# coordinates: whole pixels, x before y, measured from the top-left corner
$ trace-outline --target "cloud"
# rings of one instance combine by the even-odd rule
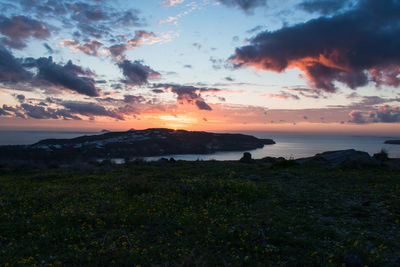
[[[352,110],[349,114],[350,119],[349,122],[351,123],[362,124],[367,123],[367,121],[365,117],[363,112],[359,110]]]
[[[378,86],[384,85],[393,86],[398,86],[400,82],[399,76],[400,72],[400,24],[400,3],[395,0],[385,0],[384,3],[372,0],[363,0],[352,10],[330,17],[322,17],[271,32],[267,31],[261,33],[251,40],[249,45],[237,48],[234,55],[230,58],[237,66],[250,66],[260,69],[278,72],[282,72],[289,68],[297,68],[304,72],[310,83],[314,88],[318,88],[328,92],[335,92],[337,88],[334,82],[341,82],[353,89],[366,85],[371,81]]]
[[[190,104],[194,104],[201,110],[213,110],[205,101],[201,95],[201,93],[214,93],[222,90],[215,88],[198,87],[182,85],[172,84],[154,84],[153,87],[156,88],[164,88],[177,95],[177,99],[178,103],[182,104],[186,103]]]
[[[383,105],[383,106],[378,107],[378,109],[376,113],[377,119],[381,122],[392,123],[396,122],[400,122],[400,107],[396,106]]]
[[[70,120],[68,119],[77,120],[82,120],[81,118],[73,114],[69,111],[65,109],[57,109],[49,107],[43,107],[43,103],[39,103],[38,105],[25,104],[21,104],[21,105],[22,106],[13,108],[14,107],[7,107],[10,109],[14,112],[17,117],[26,118],[26,117],[30,118],[39,119],[59,119],[61,118],[65,120]]]
[[[196,100],[195,103],[197,107],[201,110],[207,110],[211,111],[213,109],[203,100]]]
[[[128,95],[124,95],[124,100],[122,100],[126,103],[141,103],[146,101],[146,99],[142,96]]]
[[[72,52],[82,52],[88,55],[95,56],[97,56],[99,48],[103,45],[101,42],[94,40],[89,40],[84,44],[82,44],[75,40],[65,40],[61,41],[62,46],[63,45],[69,47]]]
[[[192,45],[198,49],[201,49],[202,48],[202,44],[199,42],[194,42]]]
[[[118,66],[122,71],[126,79],[124,82],[130,85],[137,86],[147,84],[149,79],[152,79],[160,77],[161,75],[160,73],[153,70],[148,66],[144,65],[143,65],[141,61],[131,61],[125,60],[119,63],[118,62]]]
[[[292,99],[299,100],[300,98],[300,97],[294,94],[289,93],[281,91],[279,94],[263,94],[260,96],[265,96],[271,98],[287,99],[291,98]]]
[[[47,108],[47,109],[41,106],[36,106],[28,104],[21,104],[21,107],[25,110],[25,114],[29,117],[37,119],[57,119],[58,117],[54,110],[50,108]]]
[[[320,89],[310,88],[306,88],[296,87],[294,88],[289,88],[285,89],[286,91],[298,93],[300,95],[307,98],[313,98],[315,99],[326,98],[323,94],[323,93]]]
[[[78,30],[73,34],[77,37],[87,40],[95,38],[113,38],[115,30],[129,34],[131,27],[136,27],[145,25],[144,19],[139,17],[139,11],[135,9],[126,9],[126,7],[117,8],[109,1],[85,1],[53,0],[48,1],[26,0],[17,2],[25,12],[29,12],[32,16],[48,18],[56,22],[54,25],[61,24],[63,28],[74,28]]]
[[[253,28],[246,31],[246,33],[250,34],[254,34],[254,33],[258,32],[264,28],[264,26],[260,25],[258,25],[254,27]]]
[[[135,47],[138,46],[145,44],[151,44],[157,42],[158,38],[159,40],[160,38],[156,36],[153,32],[149,32],[142,30],[140,30],[135,32],[135,37],[132,39],[128,40],[128,43]]]
[[[16,99],[21,103],[23,103],[25,100],[25,95],[19,94],[20,95],[16,95]]]
[[[400,107],[398,106],[383,105],[378,107],[374,110],[370,110],[369,112],[366,111],[354,110],[349,113],[350,118],[349,122],[354,123],[360,124],[369,123],[379,123],[377,122],[386,123],[396,123],[400,122]]]
[[[79,75],[94,76],[95,74],[89,69],[84,69],[80,66],[73,64],[71,60],[70,60],[64,65],[63,69],[66,71],[69,71],[75,73],[73,74]]]
[[[46,39],[50,36],[50,32],[44,24],[38,20],[34,20],[29,18],[25,16],[14,16],[10,18],[5,17],[0,15],[0,33],[6,37],[1,38],[2,43],[5,45],[15,49],[22,49],[26,47],[26,40],[30,38],[42,39]]]
[[[114,118],[120,120],[124,120],[123,116],[117,112],[113,110],[109,110],[102,106],[95,103],[89,102],[81,102],[67,101],[65,102],[61,102],[60,104],[66,108],[70,112],[76,114],[78,114],[91,117],[94,116],[102,116]]]
[[[116,44],[109,47],[108,46],[108,50],[111,56],[116,59],[125,59],[125,54],[124,56],[125,51],[133,49],[136,47],[143,45],[152,45],[152,44],[168,42],[172,37],[168,34],[163,34],[162,36],[158,36],[152,32],[142,31],[144,30],[140,30],[135,32],[135,37],[129,40],[125,43]]]
[[[112,36],[112,31],[116,28],[131,26],[138,26],[142,25],[141,21],[138,16],[138,11],[134,10],[129,10],[123,11],[117,10],[103,3],[102,5],[96,5],[80,2],[69,4],[65,4],[71,14],[71,21],[76,22],[76,26],[84,36],[89,37],[101,38],[107,36]]]
[[[162,6],[164,6],[168,8],[182,3],[185,1],[183,0],[165,0],[162,2]]]
[[[48,85],[61,86],[81,94],[89,96],[98,96],[99,94],[98,90],[95,86],[95,81],[91,78],[84,76],[77,76],[80,74],[88,74],[78,66],[73,64],[70,60],[65,66],[57,64],[52,61],[52,57],[48,58],[40,58],[36,60],[36,66],[39,71],[35,78],[37,83],[44,83],[44,85]]]
[[[226,6],[231,7],[235,7],[239,8],[248,13],[253,9],[257,7],[264,6],[268,5],[267,4],[267,0],[218,0],[218,2]]]
[[[46,49],[49,54],[53,54],[54,52],[54,50],[50,47],[51,46],[46,43],[43,44],[43,45]]]
[[[32,73],[28,72],[29,71],[25,70],[20,61],[15,58],[9,51],[0,45],[0,83],[15,83],[30,80],[32,76]]]
[[[11,114],[4,110],[5,109],[0,108],[0,116],[7,116],[11,115]]]
[[[188,9],[180,13],[175,16],[169,16],[169,17],[165,19],[161,19],[156,23],[160,24],[169,23],[173,22],[176,26],[178,24],[178,20],[183,17],[189,14],[207,4],[207,1],[204,1],[202,4],[201,1],[192,1],[185,6],[189,8]]]
[[[307,0],[303,2],[297,5],[297,6],[306,11],[310,13],[319,13],[324,15],[333,14],[344,8],[348,1],[344,0],[339,1],[335,0]]]
[[[112,57],[116,58],[116,59],[120,58],[124,58],[124,54],[126,50],[131,49],[132,49],[132,46],[127,44],[119,44],[111,46],[108,49]]]

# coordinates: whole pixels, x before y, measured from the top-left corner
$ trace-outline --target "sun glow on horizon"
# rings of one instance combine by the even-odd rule
[[[157,119],[162,123],[165,127],[170,128],[175,130],[183,128],[190,128],[192,124],[197,124],[198,120],[199,119],[191,117],[184,115],[158,115]]]

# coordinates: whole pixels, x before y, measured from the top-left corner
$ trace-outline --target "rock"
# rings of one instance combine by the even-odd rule
[[[297,159],[296,162],[300,163],[317,162],[324,162],[334,167],[341,165],[344,167],[351,167],[349,168],[359,167],[362,165],[377,165],[380,163],[376,159],[372,158],[367,152],[359,151],[352,149],[347,150],[331,151],[317,154],[313,157]]]
[[[177,161],[172,157],[169,159],[169,162],[174,163]]]
[[[361,253],[357,250],[356,249],[352,249],[345,254],[344,259],[344,263],[345,263],[347,267],[360,267],[364,266],[364,264]]]
[[[247,152],[246,152],[242,154],[244,155],[243,156],[239,161],[243,163],[252,163],[254,160],[253,161],[251,153]]]

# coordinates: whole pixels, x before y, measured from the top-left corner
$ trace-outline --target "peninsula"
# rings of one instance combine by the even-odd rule
[[[21,160],[25,158],[40,160],[45,160],[70,161],[80,159],[113,158],[127,158],[136,157],[157,156],[173,154],[207,154],[219,151],[241,151],[250,150],[276,143],[271,139],[260,139],[253,136],[241,134],[214,133],[199,131],[174,130],[162,128],[153,128],[144,130],[131,130],[123,132],[109,132],[97,135],[83,136],[71,139],[46,139],[32,145],[16,146],[0,146],[0,160],[3,161],[13,159]]]

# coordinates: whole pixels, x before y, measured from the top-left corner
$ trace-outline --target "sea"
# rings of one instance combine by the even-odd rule
[[[276,133],[260,132],[247,132],[244,134],[249,134],[261,138],[271,138],[277,143],[273,145],[266,145],[262,148],[249,151],[254,159],[259,159],[265,157],[283,157],[287,159],[294,159],[313,156],[318,153],[329,151],[348,149],[353,149],[368,152],[371,156],[375,153],[379,152],[383,149],[393,158],[400,158],[400,145],[383,144],[385,140],[394,139],[400,139],[400,136],[345,135],[317,134]],[[0,131],[0,145],[23,145],[32,144],[44,139],[53,138],[72,138],[84,135],[102,134],[100,132],[84,132],[76,131],[72,132],[58,131]],[[211,154],[167,155],[152,157],[145,157],[144,160],[152,161],[157,160],[163,157],[168,158],[172,157],[177,160],[237,160],[241,158],[244,151],[235,151],[231,152],[219,152]],[[116,162],[121,161],[116,158]]]

